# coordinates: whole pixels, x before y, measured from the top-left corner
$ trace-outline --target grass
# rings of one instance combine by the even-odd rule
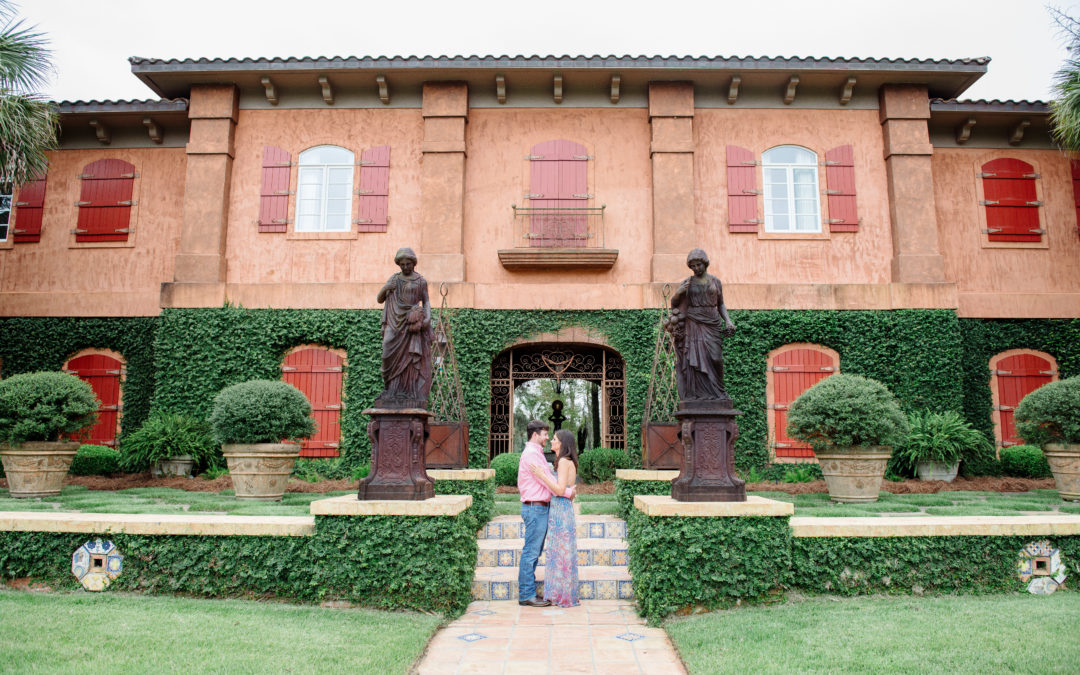
[[[746,607],[668,621],[665,626],[692,675],[698,673],[804,673],[808,672],[911,673],[1075,673],[1080,662],[1080,641],[1065,638],[1080,630],[1080,600],[1075,592],[1060,591],[1050,596],[1023,595],[912,597],[814,598],[771,606]]]
[[[406,673],[420,655],[443,618],[416,613],[342,609],[234,600],[212,600],[81,592],[41,594],[0,589],[0,669],[10,672],[208,672],[253,673],[293,671],[315,672]]]

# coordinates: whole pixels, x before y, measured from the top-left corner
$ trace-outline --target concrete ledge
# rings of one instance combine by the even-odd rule
[[[483,469],[427,469],[426,471],[429,477],[433,480],[456,480],[481,481],[494,478],[496,470],[488,468]]]
[[[636,495],[634,501],[634,506],[648,516],[681,517],[735,517],[758,516],[791,516],[794,511],[794,504],[787,502],[777,501],[757,496],[749,495],[746,502],[685,502],[675,501],[671,496],[659,495]]]
[[[360,500],[353,494],[313,501],[310,505],[311,515],[354,516],[452,516],[457,515],[469,508],[472,503],[472,495],[442,495],[421,501],[395,500]]]
[[[70,532],[154,535],[255,536],[312,536],[314,532],[314,519],[308,516],[254,516],[146,514],[54,513],[30,512],[0,512],[0,531]]]
[[[645,481],[657,481],[664,480],[669,481],[673,480],[679,475],[680,471],[674,470],[650,470],[628,469],[616,469],[616,478],[622,480]]]
[[[790,521],[793,537],[919,537],[942,536],[1011,536],[1080,535],[1080,515],[1061,515],[1039,516],[978,516],[956,517],[934,516],[876,517],[793,517]]]

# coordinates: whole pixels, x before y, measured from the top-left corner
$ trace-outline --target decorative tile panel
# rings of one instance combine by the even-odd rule
[[[112,542],[97,539],[86,542],[73,553],[71,571],[87,591],[102,591],[122,572],[123,564],[123,557]]]

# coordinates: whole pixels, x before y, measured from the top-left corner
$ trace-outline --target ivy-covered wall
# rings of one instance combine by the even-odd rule
[[[123,387],[123,414],[121,422],[121,436],[140,427],[150,411],[154,391],[155,343],[160,317],[110,317],[106,318],[50,317],[0,318],[0,355],[3,377],[25,372],[61,370],[66,360],[81,350],[90,348],[111,350],[122,354],[126,362],[126,377]]]

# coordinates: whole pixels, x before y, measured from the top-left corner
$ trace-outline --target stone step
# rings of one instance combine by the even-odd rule
[[[585,515],[576,517],[577,533],[577,539],[626,539],[626,522],[616,517],[608,515]],[[517,515],[504,515],[493,518],[478,534],[478,539],[519,539],[523,537],[524,525],[521,517]]]
[[[579,567],[579,596],[580,600],[601,599],[633,599],[633,589],[629,571],[626,567],[604,566]],[[477,600],[501,600],[516,601],[518,597],[518,567],[477,567],[472,585],[472,599]],[[536,571],[538,591],[542,593],[545,570],[544,566],[537,566]]]
[[[577,540],[578,567],[595,566],[607,566],[626,567],[628,563],[627,542],[623,539],[604,539],[582,538]],[[479,547],[477,567],[512,567],[516,569],[520,562],[520,557],[524,544],[524,539],[480,539],[478,543]],[[541,553],[539,565],[543,565],[546,560],[546,553]]]

